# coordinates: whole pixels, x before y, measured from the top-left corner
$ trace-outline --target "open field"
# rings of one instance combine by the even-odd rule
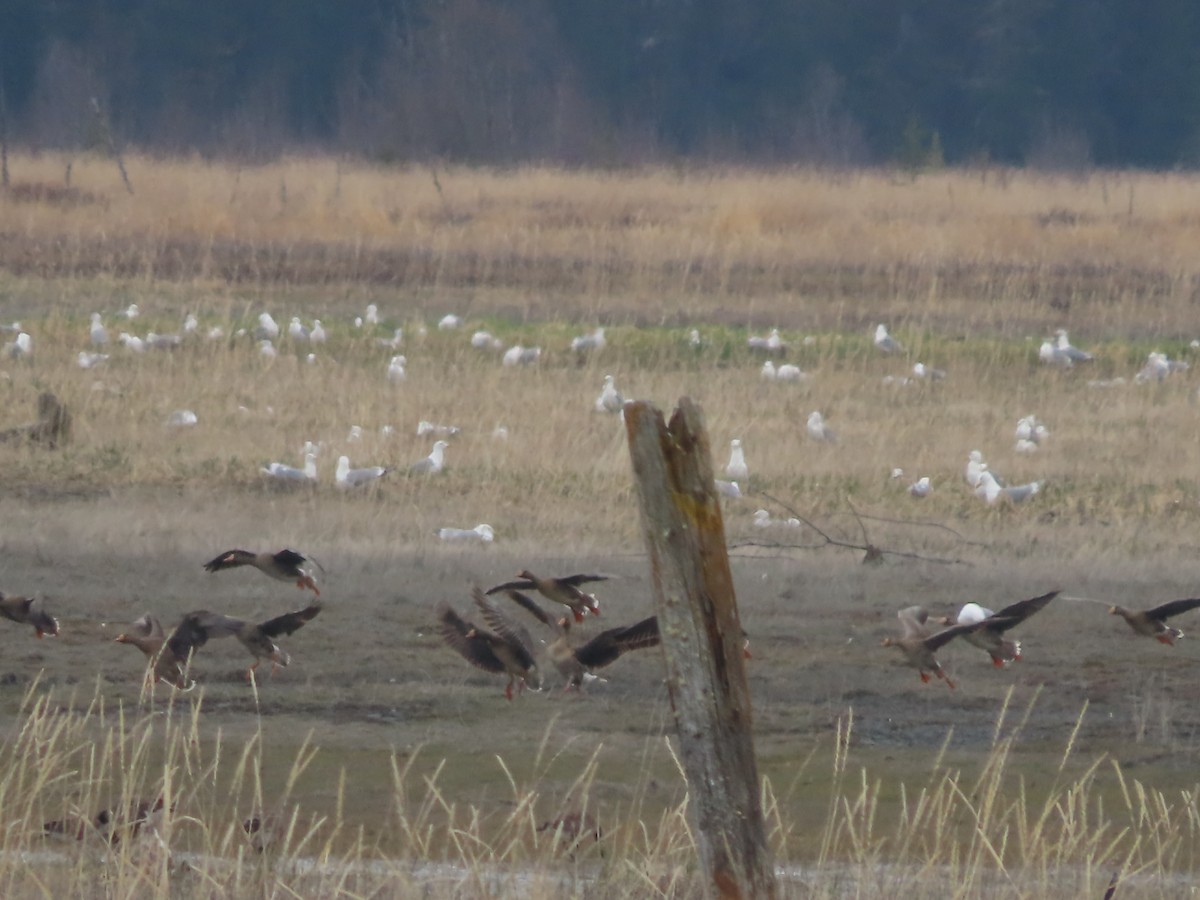
[[[294,890],[301,895],[387,896],[425,884],[434,896],[691,895],[681,781],[669,751],[670,713],[654,651],[622,659],[583,697],[548,690],[505,703],[502,682],[471,669],[439,641],[431,609],[442,598],[467,611],[471,583],[494,584],[519,571],[604,571],[601,626],[647,616],[651,601],[621,421],[592,409],[604,377],[668,410],[684,394],[702,404],[719,466],[733,437],[745,441],[751,483],[840,540],[897,551],[875,567],[804,528],[755,528],[753,511],[789,512],[761,495],[727,502],[725,516],[743,622],[752,640],[756,740],[778,859],[792,896],[1099,896],[1115,870],[1130,878],[1117,896],[1176,897],[1196,888],[1200,742],[1200,649],[1139,638],[1097,604],[1059,599],[1022,630],[1026,658],[1001,672],[967,644],[943,653],[959,689],[924,684],[878,641],[896,630],[895,610],[915,602],[946,613],[970,599],[994,607],[1050,590],[1137,606],[1195,594],[1200,455],[1195,369],[1156,383],[1131,383],[1150,350],[1193,358],[1197,181],[1181,176],[1098,175],[1087,181],[1033,181],[1008,173],[945,174],[904,183],[873,173],[833,181],[812,173],[551,173],[393,172],[305,161],[251,170],[131,159],[132,198],[99,162],[77,163],[72,185],[95,196],[70,205],[0,197],[0,323],[20,318],[35,347],[29,359],[0,358],[0,430],[30,419],[39,390],[53,390],[74,414],[74,440],[59,450],[0,444],[1,591],[45,593],[64,634],[39,642],[18,626],[0,627],[6,809],[28,810],[4,830],[4,895],[36,895],[55,883],[122,896]],[[169,622],[197,607],[262,619],[299,606],[301,593],[246,569],[207,576],[200,564],[229,547],[304,549],[323,563],[321,616],[285,641],[294,663],[253,690],[241,678],[250,656],[234,641],[211,642],[194,661],[200,688],[181,698],[140,698],[141,654],[109,641],[147,610]],[[44,844],[32,834],[40,822],[164,789],[177,798],[169,859],[124,845],[102,861],[97,842]],[[91,312],[102,312],[109,330],[179,331],[185,311],[199,316],[199,334],[171,353],[111,348],[103,366],[79,369]],[[281,338],[274,360],[234,333],[263,312],[321,318],[329,340],[318,348]],[[1045,484],[1028,504],[987,506],[962,481],[971,448],[1014,483]],[[605,835],[570,861],[537,826],[586,798]],[[745,337],[779,325],[806,382],[765,384]],[[256,859],[237,823],[258,810],[286,819],[296,813],[286,859]],[[290,491],[265,483],[258,468],[274,459],[298,466],[307,440],[321,443],[318,485]],[[1059,325],[1098,359],[1065,372],[1037,363],[1040,340]],[[413,479],[403,469],[430,451],[419,420],[456,425],[443,474]],[[507,368],[468,340],[476,327],[545,352],[538,366]],[[400,469],[365,491],[337,491],[332,467],[338,455]],[[1018,416],[1046,421],[1052,436],[1034,455],[1013,450]],[[492,524],[494,545],[445,545],[435,529]],[[942,383],[883,384],[919,360],[948,371]],[[18,180],[57,180],[61,160],[15,160]],[[606,323],[607,347],[587,357],[569,351],[571,337]],[[807,438],[804,419],[819,408],[840,435],[834,447]],[[907,350],[885,357],[870,344],[874,322],[886,320]],[[904,488],[920,474],[932,477],[932,496],[918,502]],[[372,330],[351,324],[373,301],[384,321]],[[402,384],[384,375],[394,352],[408,357]],[[198,414],[193,428],[165,424],[179,408]],[[448,311],[466,317],[457,331],[435,328]],[[132,301],[143,313],[133,324],[114,316]],[[375,343],[404,327],[398,351]]]

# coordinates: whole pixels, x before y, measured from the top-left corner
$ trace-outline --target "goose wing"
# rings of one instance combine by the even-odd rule
[[[265,635],[272,638],[282,635],[290,635],[317,616],[323,607],[318,603],[314,603],[301,610],[290,612],[263,622],[259,626],[259,630]]]
[[[490,644],[471,623],[460,616],[443,600],[437,604],[436,611],[439,621],[439,628],[444,642],[474,666],[489,672],[502,673],[506,668],[493,651]]]
[[[575,651],[576,659],[587,668],[597,668],[609,665],[627,651],[655,646],[661,642],[657,617],[653,616],[629,626],[610,629],[601,633]]]
[[[1190,599],[1182,599],[1170,601],[1145,611],[1145,615],[1152,619],[1161,621],[1184,612],[1200,607],[1200,597]]]

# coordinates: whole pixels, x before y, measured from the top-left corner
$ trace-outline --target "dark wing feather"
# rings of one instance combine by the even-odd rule
[[[502,591],[513,590],[536,590],[537,586],[532,580],[522,579],[497,585],[484,592],[488,596]]]
[[[504,614],[483,592],[480,588],[476,587],[472,589],[472,596],[490,629],[499,637],[517,649],[522,650],[532,659],[533,642],[527,630]]]
[[[1145,611],[1145,615],[1152,619],[1161,621],[1178,614],[1200,607],[1200,597],[1190,599],[1181,599],[1167,602]]]
[[[990,630],[1002,632],[1022,622],[1048,605],[1061,592],[1056,590],[1043,595],[1014,603],[998,611],[984,621]]]
[[[568,585],[576,588],[583,584],[592,582],[608,580],[610,576],[599,574],[575,574],[554,579],[562,584]]]
[[[495,655],[487,641],[479,635],[473,625],[460,617],[448,604],[442,601],[436,607],[441,635],[445,643],[478,668],[491,672],[500,673],[505,671],[504,665]]]
[[[254,558],[254,554],[244,550],[235,549],[226,551],[204,564],[204,569],[212,574],[223,569],[246,565]]]
[[[552,616],[539,604],[529,596],[516,590],[508,590],[507,593],[510,599],[519,605],[544,624],[557,632],[561,630],[557,620]]]
[[[280,565],[295,567],[308,561],[307,558],[298,552],[291,549],[284,549],[274,554],[274,558]]]
[[[0,617],[23,624],[29,622],[29,611],[34,599],[17,596],[6,596],[0,592]]]
[[[660,635],[656,615],[629,626],[606,630],[585,644],[575,650],[576,659],[587,668],[599,668],[612,663],[626,651],[654,646],[660,644]]]
[[[288,613],[263,622],[259,627],[263,634],[271,638],[283,635],[290,635],[317,616],[323,607],[319,604],[312,604],[301,610]]]
[[[993,626],[1000,622],[1008,623],[1010,620],[1002,620],[994,616],[980,622],[964,624],[957,624],[944,629],[925,639],[924,644],[931,651],[935,651],[953,639],[962,635],[988,626],[991,622]],[[1010,627],[1006,623],[1004,627]]]

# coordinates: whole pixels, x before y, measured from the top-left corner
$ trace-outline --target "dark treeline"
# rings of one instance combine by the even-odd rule
[[[1068,168],[1091,166],[1187,167],[1200,160],[1200,8],[1196,0],[487,0],[0,0],[0,103],[10,140],[33,148],[87,147],[101,129],[123,143],[159,150],[265,157],[290,148],[330,149],[382,160],[429,159],[505,164],[527,160],[605,165],[678,159],[839,164],[991,161]]]

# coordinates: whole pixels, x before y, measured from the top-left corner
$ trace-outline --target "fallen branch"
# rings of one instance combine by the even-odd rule
[[[960,558],[939,557],[908,551],[879,547],[871,542],[864,521],[865,517],[860,515],[851,502],[847,502],[863,534],[863,543],[836,538],[804,516],[787,503],[762,490],[753,492],[774,503],[815,533],[823,540],[817,544],[789,544],[781,542],[741,541],[730,545],[731,549],[749,546],[757,546],[775,549],[794,549],[809,550],[832,546],[864,552],[863,564],[877,563],[889,556],[943,564],[956,564],[971,565],[969,561]]]

